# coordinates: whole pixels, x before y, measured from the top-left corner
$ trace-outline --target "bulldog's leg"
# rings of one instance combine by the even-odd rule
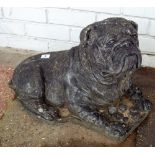
[[[52,105],[48,105],[41,99],[35,98],[37,99],[30,97],[22,99],[21,100],[21,101],[24,106],[25,107],[30,111],[35,114],[47,120],[53,121],[58,119],[59,117],[60,119],[59,115],[58,110],[51,106]]]
[[[13,87],[17,95],[17,97],[28,110],[40,116],[45,119],[49,120],[53,120],[59,118],[57,110],[53,107],[48,105],[45,100],[45,84],[44,77],[43,73],[40,68],[35,65],[31,66],[25,66],[24,65],[19,68],[18,69],[15,73],[12,80]]]
[[[125,137],[126,133],[127,133],[127,129],[125,125],[125,124],[118,122],[110,122],[109,120],[103,113],[99,112],[99,111],[95,106],[91,105],[91,101],[85,96],[84,97],[84,92],[78,91],[74,92],[74,90],[73,89],[72,94],[70,99],[69,108],[71,112],[82,120],[87,122],[100,128],[101,130],[102,128],[104,133],[105,131],[105,134],[114,138],[120,138]]]
[[[134,102],[135,106],[136,109],[137,107],[137,110],[146,111],[150,111],[152,106],[151,102],[149,100],[145,99],[145,98],[142,93],[140,89],[137,87],[132,85],[127,92],[127,94],[132,101]]]

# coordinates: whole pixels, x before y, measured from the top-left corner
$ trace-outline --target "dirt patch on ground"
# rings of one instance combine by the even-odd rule
[[[13,91],[9,89],[8,84],[13,72],[13,68],[11,66],[7,66],[3,65],[0,64],[0,119],[2,118],[7,108],[7,102],[12,99],[13,99],[14,95]]]
[[[65,122],[59,123],[49,122],[41,119],[28,112],[17,100],[12,101],[14,95],[12,91],[8,88],[8,82],[11,77],[13,69],[16,65],[24,59],[34,54],[31,50],[29,55],[27,51],[8,48],[0,48],[0,64],[2,64],[0,67],[0,85],[1,83],[0,90],[0,108],[3,109],[3,114],[0,121],[0,146],[136,146],[136,132],[132,133],[124,143],[118,144],[114,141],[110,140],[100,133],[96,132],[81,125],[73,119],[71,119]],[[153,77],[155,80],[155,69],[143,68],[135,74],[134,80],[137,85],[143,90],[145,96],[149,98],[153,102],[155,103],[155,90]]]
[[[151,112],[150,113],[148,117],[141,125],[138,129],[137,134],[136,146],[155,146],[155,131],[154,133],[155,127],[155,105],[154,107],[155,101],[155,69],[149,68],[142,68],[135,74],[134,79],[134,80],[137,84],[143,91],[143,92],[148,99],[153,103],[153,107]]]

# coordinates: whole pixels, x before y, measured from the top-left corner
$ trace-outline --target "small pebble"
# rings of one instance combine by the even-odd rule
[[[143,109],[146,110],[151,110],[152,106],[152,104],[149,100],[145,99],[143,101],[142,99]]]
[[[140,118],[140,114],[138,113],[134,113],[136,114],[131,115],[133,119],[138,120]]]
[[[112,115],[115,120],[117,121],[124,122],[124,118],[123,114],[119,113],[116,113]]]
[[[137,109],[135,107],[131,107],[130,109],[130,113],[138,113]]]
[[[123,120],[123,122],[127,122],[128,121],[128,117],[124,117]]]
[[[120,104],[118,108],[119,108],[119,111],[124,112],[127,110],[127,106],[124,104]]]
[[[40,138],[44,140],[45,138],[44,137]]]
[[[138,110],[134,107],[130,108],[130,113],[132,118],[135,119],[139,119],[140,118],[140,114]]]
[[[110,114],[113,114],[117,112],[117,111],[116,107],[112,106],[107,108],[109,109],[108,110]]]
[[[133,94],[135,95],[132,95],[131,99],[135,101],[140,99],[140,96],[137,94]]]
[[[136,94],[141,95],[142,95],[142,93],[138,87],[137,86],[135,90]]]

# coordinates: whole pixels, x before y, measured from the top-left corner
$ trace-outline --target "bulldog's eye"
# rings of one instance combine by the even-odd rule
[[[104,77],[108,77],[109,75],[109,73],[103,72],[101,72],[101,75]]]
[[[115,43],[115,39],[112,39],[108,41],[107,45],[109,46],[114,44]]]

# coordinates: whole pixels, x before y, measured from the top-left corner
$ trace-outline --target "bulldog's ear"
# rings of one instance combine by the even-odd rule
[[[130,22],[137,31],[138,31],[138,24],[133,21],[130,20]]]
[[[93,31],[93,27],[92,26],[88,26],[82,30],[80,34],[80,42],[85,45],[92,45],[95,39],[95,36]]]

